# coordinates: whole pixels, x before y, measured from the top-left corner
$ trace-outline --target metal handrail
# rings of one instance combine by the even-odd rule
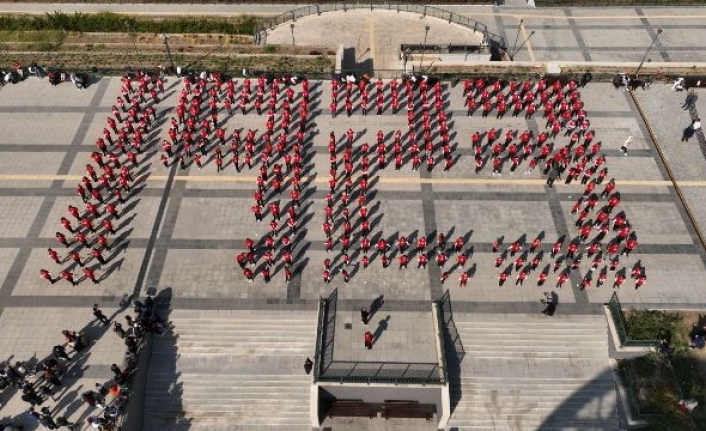
[[[441,299],[437,299],[435,303],[437,307],[437,329],[438,331],[437,336],[439,340],[441,348],[440,349],[440,365],[442,369],[444,382],[448,382],[448,371],[446,355],[445,348],[444,325],[446,324],[445,321],[443,309],[443,303]]]
[[[326,299],[320,297],[319,302],[319,306],[317,323],[316,344],[316,348],[314,358],[314,368],[313,381],[316,382],[321,371],[321,367],[323,366],[323,361],[321,348],[323,344],[323,326],[324,318],[326,313],[327,303]]]
[[[316,345],[314,371],[314,382],[318,381],[333,360],[333,340],[335,328],[336,309],[337,301],[337,289],[336,289],[326,298],[320,298],[319,307],[319,312],[317,324]],[[328,356],[330,356],[330,360],[326,361]]]
[[[423,17],[430,16],[460,25],[473,31],[483,33],[488,44],[503,50],[507,49],[503,37],[489,31],[486,25],[461,15],[432,6],[422,5],[409,5],[388,3],[379,4],[347,3],[334,3],[311,5],[298,8],[263,21],[255,30],[254,41],[258,44],[267,44],[267,29],[272,30],[279,25],[291,21],[295,22],[299,18],[316,14],[319,15],[324,12],[343,11],[358,9],[383,10],[393,10],[399,12],[409,12],[421,14]]]
[[[616,292],[614,292],[610,300],[607,304],[611,314],[622,347],[654,347],[660,344],[661,340],[640,340],[629,338],[628,333],[628,326],[619,300]]]
[[[444,373],[437,363],[423,363],[389,362],[382,361],[374,362],[340,361],[334,361],[329,363],[324,374],[318,376],[318,381],[345,383],[383,383],[406,384],[445,384],[446,380]]]

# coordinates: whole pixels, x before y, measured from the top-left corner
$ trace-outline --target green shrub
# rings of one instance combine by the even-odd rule
[[[0,28],[6,31],[27,31],[50,30],[84,32],[120,32],[155,33],[216,33],[252,35],[260,19],[253,16],[246,15],[229,18],[186,17],[160,18],[137,17],[109,12],[101,12],[93,14],[53,12],[42,15],[6,15],[0,16]]]
[[[628,337],[635,340],[660,340],[664,339],[671,341],[672,337],[679,332],[679,328],[682,322],[682,317],[676,313],[672,313],[656,310],[639,310],[631,309],[626,314]]]

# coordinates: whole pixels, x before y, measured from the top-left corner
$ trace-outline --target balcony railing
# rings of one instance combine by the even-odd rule
[[[483,33],[488,44],[502,50],[506,49],[505,42],[503,37],[489,31],[486,25],[461,15],[432,6],[422,5],[399,4],[386,2],[378,3],[328,3],[304,6],[263,21],[255,31],[254,38],[256,44],[267,44],[267,31],[272,30],[279,25],[290,21],[294,21],[305,16],[316,15],[326,12],[341,11],[345,12],[349,10],[360,9],[381,10],[390,10],[398,12],[410,12],[441,19],[467,28],[475,32]],[[464,2],[470,4],[491,4],[492,1],[477,0]]]

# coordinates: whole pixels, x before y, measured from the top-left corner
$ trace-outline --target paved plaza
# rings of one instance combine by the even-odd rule
[[[504,246],[526,234],[528,242],[543,231],[545,258],[557,237],[577,235],[570,209],[584,186],[557,182],[554,189],[547,188],[539,168],[527,176],[522,168],[496,179],[487,167],[475,175],[469,135],[492,128],[541,131],[544,122],[541,116],[493,118],[467,117],[463,108],[462,86],[445,88],[458,157],[449,171],[411,171],[407,164],[398,172],[391,167],[374,173],[369,204],[381,237],[447,234],[449,242],[462,235],[471,258],[465,268],[474,267],[468,287],[458,287],[458,267],[442,286],[436,263],[419,270],[414,260],[407,269],[398,270],[396,261],[384,269],[377,258],[364,270],[355,252],[351,281],[346,285],[337,272],[331,285],[321,280],[322,260],[338,255],[324,251],[322,224],[328,165],[325,159],[328,134],[332,131],[341,137],[348,128],[363,132],[357,140],[374,142],[378,129],[388,134],[406,127],[404,115],[332,116],[320,108],[315,109],[311,141],[313,157],[302,217],[304,221],[297,276],[287,285],[280,270],[268,284],[260,277],[248,284],[234,260],[247,236],[259,241],[268,230],[250,215],[254,177],[247,169],[239,173],[230,168],[218,173],[213,162],[200,169],[163,168],[156,155],[181,84],[170,78],[166,99],[159,104],[160,126],[142,164],[134,199],[127,204],[117,232],[122,244],[109,257],[105,278],[95,285],[84,282],[75,287],[61,280],[52,286],[38,277],[39,268],[50,267],[45,248],[55,246],[54,234],[64,207],[82,204],[74,189],[118,91],[119,78],[104,77],[83,92],[68,85],[53,87],[35,78],[0,90],[3,153],[0,178],[3,294],[0,336],[7,353],[17,359],[42,358],[61,340],[60,329],[85,329],[96,341],[87,360],[74,374],[71,387],[56,408],[80,416],[84,407],[64,401],[80,388],[109,378],[109,365],[121,355],[119,339],[93,323],[89,307],[96,302],[110,315],[123,312],[118,305],[124,295],[170,289],[172,310],[190,309],[205,317],[217,310],[307,310],[313,317],[318,299],[338,286],[341,321],[356,321],[356,311],[383,293],[386,303],[380,315],[404,316],[402,321],[419,321],[418,342],[428,343],[430,326],[423,323],[430,302],[449,288],[455,312],[537,313],[542,290],[533,277],[522,286],[514,286],[514,278],[499,288],[491,242],[504,236]],[[623,207],[640,239],[638,251],[620,263],[628,269],[639,260],[646,269],[647,285],[636,291],[630,282],[619,291],[625,306],[701,308],[705,300],[700,281],[704,274],[703,250],[628,93],[604,84],[590,84],[581,93],[598,139],[602,141],[611,177],[617,178]],[[656,86],[648,92],[636,94],[667,151],[695,151],[696,140],[680,144],[673,122],[688,123],[688,112],[677,109],[683,98],[665,86]],[[590,267],[590,260],[584,260],[564,289],[558,289],[561,315],[597,314],[613,292],[609,284],[581,290],[579,283]],[[685,173],[687,196],[694,197],[692,211],[702,219],[704,211],[697,194],[706,183]],[[225,127],[262,128],[263,117],[253,113],[229,116]],[[670,156],[678,173],[705,162],[698,149],[687,162],[676,159],[682,152]],[[330,84],[317,82],[313,87],[314,100],[329,100]],[[15,397],[5,401],[8,414],[20,414],[24,404]],[[618,150],[627,135],[635,137],[627,158]],[[392,318],[387,332],[394,347],[396,321]],[[362,360],[377,358],[361,349],[351,355]],[[675,112],[675,120],[662,119],[666,111]],[[659,95],[660,105],[649,97]],[[399,360],[408,358],[399,350]]]
[[[571,207],[585,190],[579,180],[566,185],[564,176],[549,189],[541,164],[527,174],[527,160],[512,173],[508,164],[494,177],[490,160],[477,174],[470,135],[499,129],[501,142],[507,130],[543,132],[546,122],[540,111],[530,117],[466,115],[462,85],[443,84],[444,109],[450,128],[453,165],[445,171],[441,156],[432,170],[413,171],[408,157],[398,171],[392,162],[380,170],[373,155],[379,130],[390,148],[395,130],[407,134],[406,110],[347,114],[330,115],[331,84],[312,80],[310,125],[305,134],[306,156],[298,230],[293,236],[294,275],[288,283],[281,259],[273,265],[271,282],[258,275],[249,283],[235,259],[249,237],[262,249],[271,217],[259,224],[251,214],[258,167],[236,171],[230,163],[219,173],[210,153],[203,167],[162,166],[160,155],[183,86],[177,78],[167,78],[165,95],[155,107],[158,115],[135,175],[134,189],[123,207],[97,285],[85,280],[74,286],[62,279],[52,285],[38,276],[41,268],[57,273],[70,263],[55,264],[46,256],[49,246],[67,254],[54,238],[68,206],[86,207],[75,191],[121,88],[120,77],[102,77],[82,92],[67,83],[54,87],[35,78],[0,88],[0,340],[2,359],[43,361],[62,340],[61,329],[80,330],[92,340],[90,350],[68,366],[63,386],[46,405],[75,422],[94,412],[79,399],[82,392],[111,379],[110,365],[123,360],[123,341],[92,318],[91,307],[97,303],[110,319],[121,321],[132,311],[121,304],[125,296],[155,294],[167,299],[174,331],[155,340],[145,396],[145,430],[310,429],[307,391],[311,379],[302,372],[303,360],[314,355],[318,300],[338,288],[338,333],[347,341],[336,350],[337,360],[433,361],[430,304],[448,290],[469,356],[456,370],[483,400],[493,396],[492,383],[475,381],[485,375],[516,373],[522,391],[535,390],[533,378],[561,375],[561,389],[538,387],[537,393],[558,397],[525,417],[527,429],[564,429],[557,416],[578,421],[593,414],[606,421],[614,417],[613,379],[608,369],[602,305],[610,299],[615,270],[599,288],[586,253],[562,288],[555,288],[559,272],[552,271],[551,244],[564,237],[563,250],[578,233]],[[706,106],[703,94],[691,110],[680,109],[685,97],[661,82],[631,95],[605,83],[591,83],[579,90],[611,177],[616,180],[621,206],[640,242],[635,251],[619,260],[629,279],[618,291],[624,307],[703,310],[706,300],[703,285],[706,255],[697,231],[706,228],[706,161],[702,131],[687,142],[679,141],[683,130]],[[691,46],[702,10],[619,9],[614,11],[536,10],[511,7],[486,8],[474,15],[499,33],[512,38],[518,14],[524,16],[526,29],[545,28],[521,56],[543,61],[575,55],[582,61],[638,60],[657,25],[666,31],[655,52],[656,62],[706,58],[705,48]],[[355,147],[371,143],[371,167],[367,205],[372,226],[371,264],[364,269],[357,235],[345,266],[339,246],[327,253],[323,227],[329,176],[328,135],[333,132],[341,144],[348,129],[355,130]],[[411,251],[408,268],[400,269],[395,241],[404,235],[415,250],[418,238],[428,237],[431,249],[442,232],[447,238],[449,251],[459,236],[469,261],[461,268],[452,252],[444,270],[431,258],[426,268],[418,268],[418,253]],[[502,287],[497,278],[519,256],[511,256],[497,269],[496,258],[515,241],[529,243],[539,236],[543,241],[534,254],[526,253],[524,265],[538,255],[541,263],[519,287],[516,268]],[[263,134],[267,117],[250,109],[247,115],[219,113],[220,125],[230,134],[235,129]],[[364,350],[358,311],[383,295],[384,303],[366,330],[377,331],[376,349]],[[352,422],[336,419],[323,422],[334,429],[430,429],[430,424]],[[2,393],[0,420],[24,414],[27,405],[15,390]],[[557,325],[541,314],[539,300],[548,289],[558,294]],[[565,343],[585,335],[585,351],[552,351],[558,339]],[[476,426],[491,426],[505,406],[496,399]],[[461,404],[450,424],[469,428],[470,404]],[[380,238],[389,242],[391,264],[384,268],[374,243]],[[645,268],[646,284],[637,290],[629,272],[638,264]],[[323,281],[324,260],[332,259],[332,282]],[[555,150],[570,141],[562,131],[555,140]],[[634,137],[626,157],[620,148],[628,136]],[[290,190],[287,186],[279,199],[285,209]],[[458,285],[462,272],[471,276],[466,287]],[[546,284],[538,286],[537,275],[547,270]],[[589,275],[595,278],[586,290],[580,284]],[[209,401],[216,389],[223,398],[219,403]],[[456,402],[470,395],[457,389]],[[503,238],[499,251],[492,251],[497,238]],[[270,397],[269,404],[247,404]],[[277,234],[285,234],[284,215]],[[534,336],[535,346],[521,343]],[[592,429],[609,429],[597,421]],[[228,388],[235,382],[248,390]],[[514,330],[514,320],[527,323]],[[639,31],[643,38],[624,37]],[[29,430],[37,428],[22,416]],[[234,412],[231,402],[245,407]]]

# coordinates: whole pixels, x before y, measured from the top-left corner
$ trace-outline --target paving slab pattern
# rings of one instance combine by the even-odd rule
[[[387,310],[413,318],[448,287],[457,314],[470,316],[479,311],[515,314],[538,312],[541,293],[547,289],[531,278],[522,286],[514,286],[514,279],[499,288],[491,242],[500,235],[509,241],[525,232],[530,239],[543,230],[547,236],[543,248],[563,234],[575,235],[570,209],[582,186],[558,184],[553,192],[545,188],[539,169],[526,176],[522,170],[497,180],[487,170],[474,174],[469,134],[489,127],[540,130],[544,119],[465,117],[460,86],[446,90],[450,116],[460,158],[450,172],[412,172],[407,164],[400,173],[389,169],[377,174],[372,205],[378,205],[379,229],[384,236],[428,234],[435,230],[469,235],[466,250],[474,249],[467,268],[475,265],[474,277],[466,288],[458,288],[458,267],[442,286],[439,268],[417,269],[415,260],[407,270],[398,270],[396,262],[384,269],[376,259],[367,270],[359,269],[347,285],[337,275],[332,285],[321,280],[322,261],[326,258],[321,227],[328,168],[325,153],[330,130],[340,136],[350,127],[366,131],[359,139],[373,142],[378,128],[388,132],[407,127],[404,114],[330,119],[325,106],[331,94],[328,82],[315,87],[314,98],[324,101],[312,120],[314,124],[311,195],[304,204],[308,217],[300,261],[306,263],[296,281],[287,286],[280,271],[270,283],[245,281],[232,259],[247,235],[259,240],[268,229],[255,223],[250,212],[255,172],[216,172],[212,162],[201,169],[164,169],[154,154],[148,154],[148,179],[133,208],[127,247],[116,253],[114,271],[98,285],[48,285],[37,277],[38,269],[47,266],[46,248],[52,245],[61,207],[82,202],[72,191],[115,98],[119,95],[119,79],[106,77],[82,92],[69,85],[54,87],[33,78],[21,84],[0,88],[0,123],[6,126],[0,138],[0,275],[4,278],[0,291],[0,338],[4,347],[18,359],[41,358],[57,343],[60,328],[88,328],[97,335],[80,373],[70,378],[65,400],[55,403],[75,419],[86,413],[81,406],[69,401],[73,394],[110,376],[109,366],[123,353],[117,338],[91,325],[90,305],[98,302],[109,316],[118,311],[122,294],[170,288],[174,296],[172,306],[206,314],[219,310],[315,310],[318,298],[339,287],[339,310],[352,316],[380,294],[385,294]],[[623,263],[628,267],[639,260],[647,269],[648,284],[637,292],[628,284],[619,292],[624,305],[699,308],[706,303],[701,281],[705,273],[704,252],[694,228],[669,179],[667,172],[629,95],[604,84],[591,84],[580,92],[607,155],[609,167],[624,194],[622,205],[640,234],[640,248]],[[521,14],[528,30],[558,22],[571,23],[560,29],[569,46],[556,45],[549,36],[532,48],[537,59],[563,55],[583,42],[582,57],[597,60],[640,57],[645,46],[614,46],[619,30],[600,29],[625,21],[647,41],[656,26],[665,27],[663,43],[654,52],[655,59],[676,61],[690,49],[694,60],[706,55],[701,47],[690,47],[692,39],[668,35],[692,33],[688,16],[698,16],[703,10],[670,9],[668,13],[685,19],[662,18],[667,10],[572,11],[511,9],[478,9],[512,35]],[[706,162],[695,140],[683,144],[678,140],[690,114],[679,109],[685,93],[672,93],[668,86],[655,85],[647,92],[635,94],[678,182],[693,181],[681,189],[699,226],[706,226],[703,174]],[[576,285],[591,267],[585,258],[576,275],[561,291],[559,313],[566,317],[597,313],[613,292],[609,285],[582,291]],[[264,118],[253,113],[228,117],[224,127],[263,128]],[[3,398],[3,415],[20,414],[26,406],[16,397]],[[173,93],[158,108],[169,116],[178,96]],[[618,149],[628,134],[635,137],[627,158]],[[513,361],[500,361],[475,366],[508,367]],[[166,135],[166,127],[160,127],[154,146]],[[389,326],[390,341],[395,341],[394,325]],[[706,113],[703,96],[696,107]],[[257,371],[257,364],[247,364],[247,372]],[[419,341],[429,338],[420,329]]]

